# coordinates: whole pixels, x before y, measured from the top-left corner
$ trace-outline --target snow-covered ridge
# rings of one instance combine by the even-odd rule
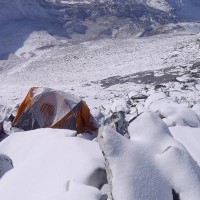
[[[150,112],[145,112],[141,115],[129,125],[130,140],[119,135],[119,134],[109,127],[105,127],[101,139],[101,147],[104,153],[107,162],[108,174],[110,169],[111,176],[109,183],[111,190],[112,199],[119,200],[123,199],[128,200],[132,199],[145,200],[161,200],[159,199],[168,200],[176,199],[173,191],[175,191],[182,200],[192,199],[193,200],[198,200],[200,197],[200,169],[197,163],[190,155],[184,146],[174,139],[165,123],[157,116]]]

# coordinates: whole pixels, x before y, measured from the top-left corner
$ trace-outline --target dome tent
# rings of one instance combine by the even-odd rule
[[[92,116],[88,107],[84,101],[77,97],[69,93],[61,92],[63,91],[58,91],[48,88],[33,87],[29,91],[27,95],[21,104],[18,109],[17,114],[13,122],[13,126],[25,130],[31,130],[39,128],[47,128],[45,127],[68,129],[75,130],[79,133],[86,131],[93,131],[97,130]]]

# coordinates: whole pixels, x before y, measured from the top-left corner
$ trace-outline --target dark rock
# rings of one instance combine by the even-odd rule
[[[104,30],[99,33],[100,38],[102,36],[112,36],[112,29],[110,28],[108,28]]]
[[[166,88],[166,86],[165,85],[157,84],[159,85],[155,85],[155,90],[157,90],[161,88]]]
[[[87,29],[87,26],[83,25],[84,24],[75,23],[72,29],[75,33],[81,34],[85,34]]]
[[[13,168],[13,163],[11,159],[11,157],[10,159],[7,155],[3,154],[0,154],[0,178],[7,172]]]
[[[198,62],[196,62],[192,65],[191,70],[198,69],[200,68],[200,61]]]
[[[173,200],[180,200],[180,197],[178,193],[175,193],[177,192],[173,189],[172,188]]]
[[[0,142],[6,138],[7,136],[7,135],[4,130],[3,126],[3,122],[0,122]]]

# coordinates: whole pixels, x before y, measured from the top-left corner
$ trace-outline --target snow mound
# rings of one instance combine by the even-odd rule
[[[115,200],[122,200],[120,199],[129,200],[131,199],[144,200],[152,199],[157,200],[173,200],[172,188],[183,199],[189,199],[196,200],[200,198],[199,188],[200,186],[200,178],[199,180],[200,169],[197,164],[183,146],[173,138],[167,126],[157,115],[150,112],[145,112],[130,124],[129,129],[131,140],[126,139],[109,127],[106,126],[102,134],[101,147],[105,155],[110,170],[111,184],[110,182],[112,195]],[[187,172],[187,176],[183,177]],[[193,191],[194,195],[190,192]]]
[[[169,105],[160,109],[159,113],[164,117],[166,121],[169,126],[172,125],[187,126],[194,127],[198,127],[200,126],[200,122],[198,117],[196,113],[190,108],[188,108],[184,106],[180,106],[175,104],[176,105]]]
[[[169,128],[174,138],[183,144],[187,149],[192,156],[198,163],[200,166],[200,151],[199,147],[200,135],[200,128],[195,128],[180,126],[174,126]]]
[[[145,104],[145,108],[149,109],[150,107],[151,109],[154,108],[154,105],[161,105],[159,104],[167,101],[168,102],[166,94],[163,92],[157,92],[159,93],[154,93],[152,94],[146,99]]]
[[[194,108],[189,108],[189,105],[182,103],[176,101],[177,96],[174,100],[173,96],[169,97],[167,97],[165,93],[156,93],[151,95],[150,95],[145,102],[145,108],[150,110],[158,114],[165,121],[168,126],[173,126],[177,125],[181,126],[200,127],[200,119],[198,115],[199,115],[199,106],[195,104]]]
[[[179,193],[180,197],[181,200],[198,200],[200,197],[200,169],[196,162],[192,159],[192,157],[185,151],[176,147],[170,147],[167,151],[157,157],[160,169],[163,173],[163,175],[168,181],[175,191]]]
[[[127,104],[127,101],[125,99],[121,98],[122,99],[116,99],[113,103],[111,107],[111,111],[114,112],[120,112],[121,111],[127,113],[131,110],[130,109]]]
[[[170,11],[171,8],[168,3],[164,0],[147,0],[147,4],[151,7],[161,10],[166,11],[166,12]]]
[[[74,135],[74,131],[67,130],[45,129],[39,129],[34,131],[20,132],[12,134],[2,142],[0,144],[0,152],[9,156],[13,162],[14,168],[1,179],[0,184],[0,195],[3,199],[10,200],[14,198],[22,200],[33,200],[56,199],[61,195],[66,195],[69,199],[73,199],[72,196],[74,195],[78,198],[78,194],[75,194],[80,190],[74,191],[72,182],[76,182],[77,184],[88,185],[88,190],[85,186],[79,191],[85,193],[87,189],[88,191],[88,199],[95,199],[99,200],[100,192],[98,189],[107,182],[104,167],[104,160],[98,145],[97,143],[76,137],[70,137]],[[13,187],[13,183],[15,183],[15,187]]]

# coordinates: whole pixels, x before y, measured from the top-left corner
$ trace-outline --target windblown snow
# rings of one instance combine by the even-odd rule
[[[133,122],[129,125],[129,132],[131,140],[126,139],[118,134],[110,128],[105,128],[103,134],[102,147],[108,161],[112,174],[112,194],[114,199],[136,199],[141,200],[145,199],[154,200],[161,199],[165,200],[173,199],[172,194],[172,188],[179,193],[181,199],[190,199],[197,200],[200,196],[200,169],[198,165],[183,146],[173,138],[168,128],[160,118],[150,112],[146,112],[140,116]],[[127,163],[123,168],[122,163]],[[144,125],[144,121],[148,127],[148,129]]]
[[[97,143],[76,137],[73,137],[73,131],[67,130],[42,129],[28,132],[20,132],[12,135],[2,142],[0,146],[1,152],[12,157],[12,160],[14,168],[1,179],[0,184],[0,193],[2,198],[5,199],[10,200],[14,198],[23,200],[28,199],[59,199],[80,199],[84,196],[91,200],[96,199],[100,200],[103,195],[100,193],[99,188],[106,183],[106,177],[104,172],[97,174],[97,172],[104,169],[104,160]],[[16,187],[12,187],[14,183]]]

